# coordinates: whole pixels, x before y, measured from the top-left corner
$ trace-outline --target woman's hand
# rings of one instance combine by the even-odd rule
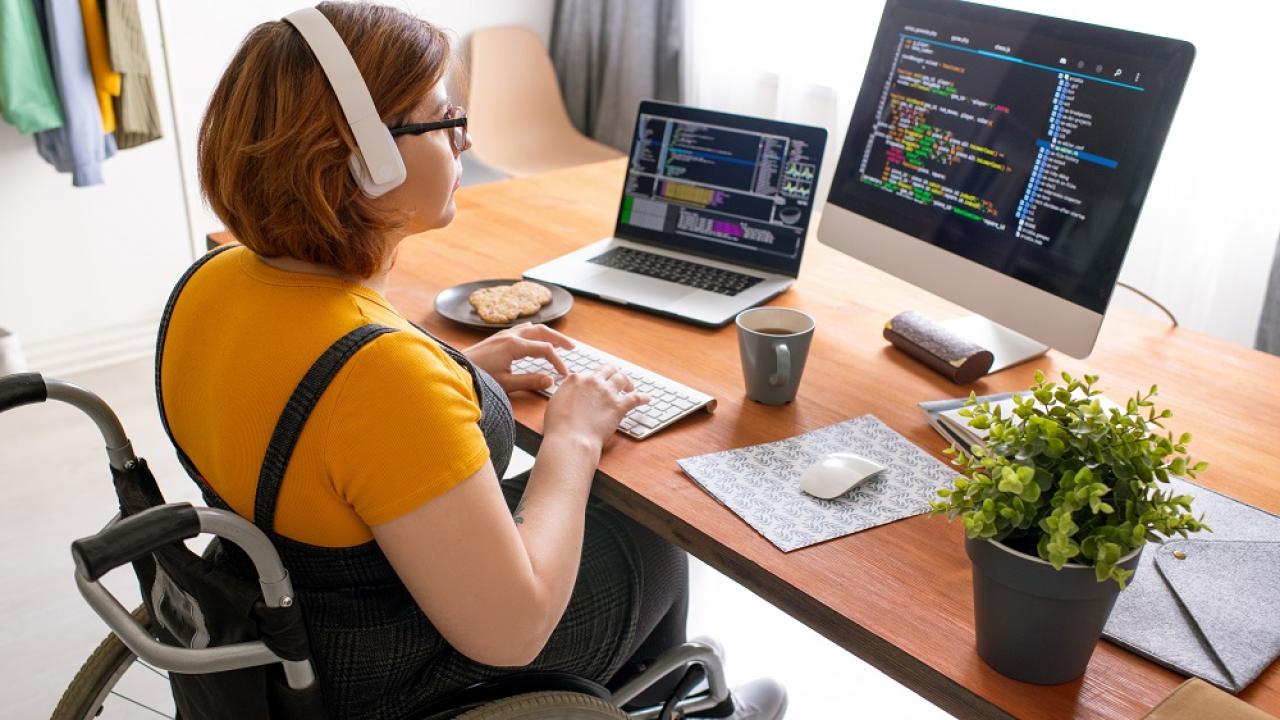
[[[536,391],[550,387],[553,381],[551,376],[543,373],[528,373],[512,374],[511,369],[512,362],[525,357],[542,358],[549,362],[561,376],[568,375],[568,370],[554,348],[573,349],[573,344],[567,337],[542,324],[531,324],[525,323],[499,332],[465,350],[464,353],[472,363],[483,369],[495,378],[507,394],[522,390]]]
[[[648,397],[635,391],[631,379],[612,365],[605,365],[592,372],[574,374],[567,377],[551,398],[544,416],[544,436],[550,439],[553,435],[564,433],[588,443],[593,447],[602,448],[607,440],[611,438],[623,416],[635,408],[650,401]]]

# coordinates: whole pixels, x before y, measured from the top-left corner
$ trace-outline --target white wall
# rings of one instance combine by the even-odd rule
[[[145,353],[154,341],[155,325],[171,286],[204,244],[204,234],[222,227],[199,198],[195,172],[195,135],[209,94],[242,37],[257,23],[282,16],[307,0],[239,0],[209,3],[180,0],[141,0],[140,6],[165,134],[164,139],[120,153],[105,164],[105,185],[73,189],[69,176],[58,174],[37,156],[32,139],[0,122],[0,324],[21,336],[31,368],[55,374]],[[525,24],[547,41],[550,33],[554,0],[407,0],[398,4],[462,37],[478,28],[501,24]],[[172,82],[166,73],[165,48]]]
[[[155,5],[142,2],[141,7],[165,138],[118,154],[105,165],[106,184],[87,188],[72,188],[70,175],[58,174],[36,154],[33,139],[0,122],[0,323],[22,337],[30,363],[43,367],[48,361],[65,372],[69,364],[109,360],[115,352],[135,353],[154,341],[153,325],[173,281],[191,259],[176,154]]]

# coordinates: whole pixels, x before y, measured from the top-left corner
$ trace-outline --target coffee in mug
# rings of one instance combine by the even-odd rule
[[[813,318],[803,312],[788,308],[764,307],[742,311],[736,319],[743,372],[748,397],[764,404],[779,405],[792,401],[797,393],[815,326]]]

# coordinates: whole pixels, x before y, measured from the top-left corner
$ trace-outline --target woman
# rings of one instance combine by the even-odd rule
[[[454,218],[460,154],[470,146],[464,126],[399,134],[396,141],[408,173],[405,183],[376,199],[363,194],[347,168],[356,143],[327,81],[303,37],[286,22],[267,22],[249,33],[212,95],[199,135],[199,176],[208,203],[244,246],[206,256],[180,283],[165,314],[159,350],[159,403],[181,458],[210,501],[252,519],[272,536],[290,572],[305,615],[326,703],[338,717],[399,717],[454,689],[522,667],[567,671],[616,685],[684,637],[688,569],[684,554],[590,497],[591,477],[622,415],[646,401],[614,367],[568,377],[546,407],[543,442],[530,476],[499,484],[512,449],[513,425],[506,393],[546,387],[549,376],[512,376],[509,365],[520,356],[543,357],[564,374],[556,350],[573,344],[545,326],[523,326],[492,336],[461,353],[436,340],[399,315],[383,296],[397,246],[407,235],[445,226]],[[395,8],[324,2],[319,7],[350,50],[383,121],[393,129],[462,117],[445,92],[450,43],[440,30]],[[370,323],[392,329],[351,348],[301,423],[280,415],[303,376],[337,339]],[[780,717],[786,700],[779,687],[766,681],[735,692],[740,717]],[[281,429],[291,427],[296,444],[278,442]],[[642,699],[658,701],[671,683]]]

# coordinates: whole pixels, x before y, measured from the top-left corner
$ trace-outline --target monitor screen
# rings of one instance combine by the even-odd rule
[[[639,109],[615,235],[790,276],[797,275],[814,199],[813,195],[826,137],[825,129],[654,102],[643,102]]]
[[[834,179],[829,202],[1098,313],[1104,313],[1195,52],[1184,42],[952,0],[892,0],[886,5]]]

